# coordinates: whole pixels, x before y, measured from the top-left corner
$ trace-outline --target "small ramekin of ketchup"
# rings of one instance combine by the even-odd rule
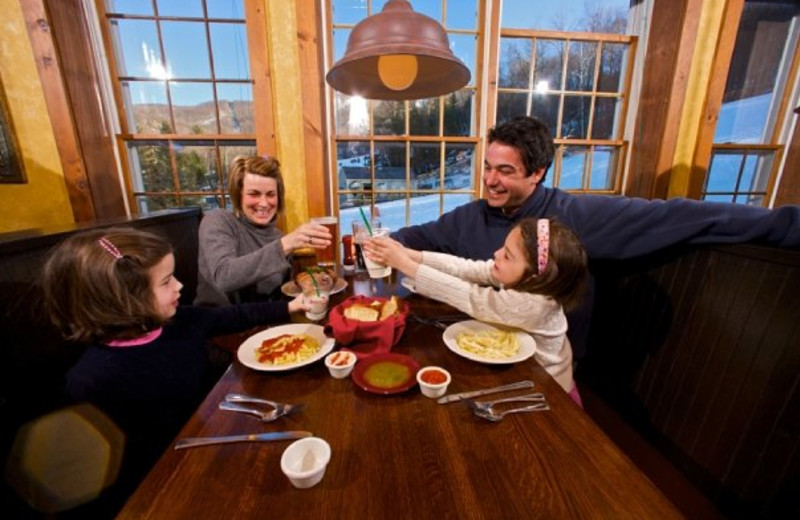
[[[436,398],[444,395],[451,380],[451,374],[442,368],[433,366],[429,366],[419,370],[416,377],[423,395],[432,398]]]

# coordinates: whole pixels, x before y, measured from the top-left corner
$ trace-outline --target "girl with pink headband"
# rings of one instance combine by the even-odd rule
[[[588,280],[587,256],[577,236],[568,228],[554,220],[528,218],[520,221],[509,233],[502,248],[495,251],[493,260],[475,261],[440,253],[413,250],[388,237],[373,238],[364,247],[371,259],[392,266],[413,280],[403,283],[415,292],[446,303],[481,321],[518,328],[530,334],[535,339],[536,349],[534,357],[580,406],[581,400],[572,375],[572,349],[566,335],[567,323],[564,311],[575,308],[580,302]]]

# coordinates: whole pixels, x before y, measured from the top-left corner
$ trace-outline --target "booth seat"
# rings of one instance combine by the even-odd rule
[[[800,251],[750,245],[684,247],[629,261],[592,262],[591,268],[597,284],[587,352],[579,362],[575,373],[590,414],[664,492],[680,475],[721,513],[732,518],[800,518],[800,348]],[[691,502],[690,494],[681,493],[677,484],[673,502]]]

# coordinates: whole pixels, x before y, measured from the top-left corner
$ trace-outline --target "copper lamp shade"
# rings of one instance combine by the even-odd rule
[[[452,53],[445,29],[431,17],[414,12],[408,0],[389,0],[380,13],[367,17],[355,26],[349,37],[345,54],[327,74],[326,81],[335,89],[346,94],[370,99],[387,100],[409,100],[433,97],[453,92],[467,84],[470,78],[469,69]]]

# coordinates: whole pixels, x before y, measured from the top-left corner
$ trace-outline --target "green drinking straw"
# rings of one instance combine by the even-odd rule
[[[313,286],[314,286],[317,297],[320,297],[319,287],[317,282],[310,268],[305,268],[305,271],[310,275],[312,282]]]
[[[370,236],[372,236],[373,232],[370,224],[363,210],[363,206],[359,208],[360,212],[363,220],[365,224]]]

